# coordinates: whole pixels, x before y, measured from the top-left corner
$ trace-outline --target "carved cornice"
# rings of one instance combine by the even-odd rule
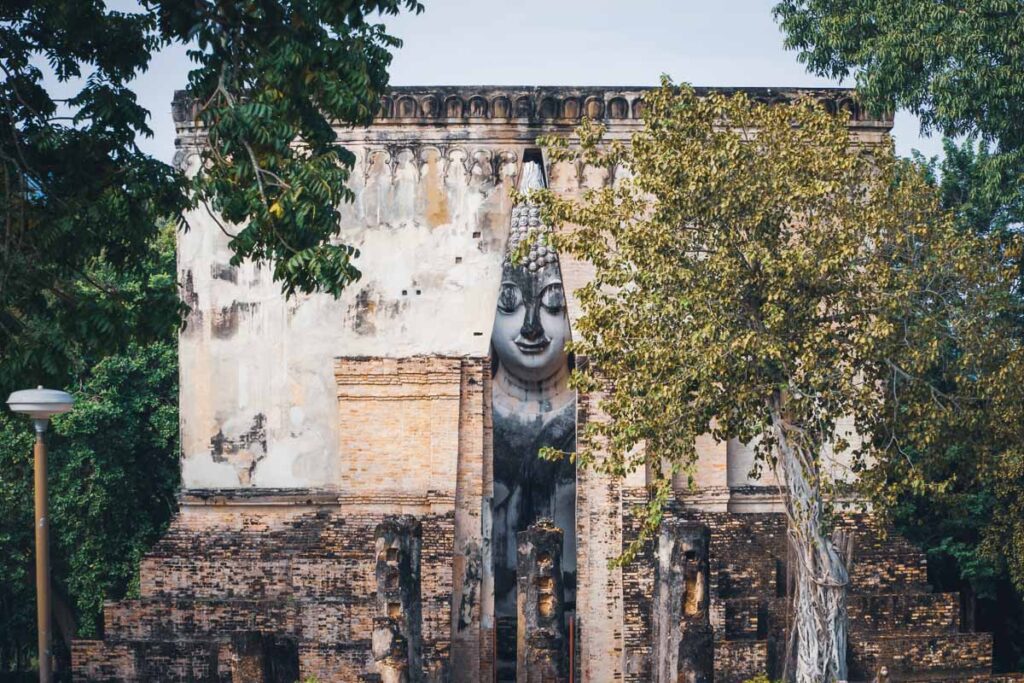
[[[378,120],[488,121],[549,122],[578,122],[583,116],[600,121],[624,121],[641,119],[644,111],[643,95],[650,87],[568,87],[486,86],[432,87],[410,86],[394,88],[381,99],[381,112]],[[742,92],[755,101],[765,104],[787,103],[802,98],[810,98],[820,102],[829,112],[848,111],[853,122],[870,120],[875,123],[891,122],[891,116],[880,119],[871,119],[857,101],[854,90],[842,88],[724,88],[697,87],[698,96],[713,93],[732,94]]]
[[[392,88],[381,100],[381,111],[373,126],[428,124],[434,126],[441,124],[465,126],[498,124],[531,125],[546,127],[566,125],[573,126],[584,116],[611,124],[639,124],[643,114],[643,95],[650,87],[482,86],[407,86]],[[767,104],[787,103],[800,98],[810,98],[819,102],[830,112],[849,111],[853,127],[892,128],[892,115],[873,119],[860,105],[852,88],[719,88],[697,87],[698,96],[715,92],[727,94],[742,92],[755,101]],[[173,103],[173,116],[179,132],[193,127],[194,105],[183,91],[176,91]]]
[[[449,507],[455,503],[454,492],[430,490],[422,493],[409,493],[401,491],[383,491],[366,494],[355,494],[327,488],[280,488],[246,487],[247,488],[183,489],[178,494],[179,505],[193,508],[208,507],[220,508],[251,507],[321,508],[347,506],[381,506],[394,508],[398,506],[416,506],[429,508],[434,506]]]
[[[245,488],[222,488],[212,489],[190,488],[182,489],[178,494],[178,503],[185,506],[206,506],[211,507],[230,506],[279,506],[300,507],[334,505],[339,505],[339,491],[325,488],[278,488],[249,487]]]

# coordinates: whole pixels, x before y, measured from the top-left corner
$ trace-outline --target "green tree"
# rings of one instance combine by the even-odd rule
[[[990,234],[1009,242],[1015,239],[1024,220],[1024,14],[1020,0],[983,0],[964,2],[912,0],[900,3],[866,0],[839,3],[829,0],[784,0],[776,5],[775,14],[787,36],[787,45],[798,50],[800,59],[816,74],[838,77],[855,76],[859,95],[873,110],[905,108],[920,116],[924,129],[946,135],[942,161],[932,162],[944,206],[953,212],[963,233]],[[908,487],[898,496],[890,496],[892,517],[899,530],[927,547],[936,578],[945,589],[960,588],[982,600],[976,612],[983,625],[996,631],[996,656],[1002,666],[1024,667],[1024,557],[1024,483],[1017,447],[1020,438],[999,423],[948,434],[945,449],[930,448],[929,457],[917,459],[918,470],[927,481],[943,485],[942,492],[923,493]],[[1024,265],[1016,256],[1020,294]],[[1024,321],[1017,319],[1017,336],[1024,339]],[[996,410],[989,415],[1005,422]]]
[[[180,216],[188,206],[202,205],[225,220],[236,262],[246,258],[269,263],[286,294],[320,290],[335,294],[360,274],[352,262],[355,250],[335,240],[339,230],[337,204],[352,198],[345,185],[354,157],[336,143],[332,125],[369,124],[386,84],[390,51],[401,44],[371,18],[423,9],[415,0],[261,0],[243,3],[220,0],[141,0],[138,13],[109,11],[102,0],[16,0],[0,5],[0,283],[0,392],[10,388],[14,380],[63,385],[71,374],[141,334],[153,333],[157,301],[148,303],[143,317],[93,264],[100,257],[111,273],[146,275],[139,263],[164,216]],[[170,43],[188,44],[194,67],[188,74],[187,90],[208,142],[193,178],[140,152],[136,142],[139,135],[151,135],[147,113],[131,90],[131,79],[147,68],[153,52]],[[61,81],[83,78],[81,88],[68,99],[57,99],[45,86],[47,71]],[[177,315],[172,300],[159,302],[167,318]]]
[[[580,390],[607,389],[600,406],[610,419],[588,423],[581,437],[580,463],[617,476],[645,465],[654,474],[653,493],[644,513],[645,536],[657,529],[673,473],[694,465],[696,438],[703,434],[755,444],[759,460],[778,471],[786,485],[786,514],[796,556],[797,681],[845,680],[848,539],[833,526],[835,496],[851,483],[835,477],[831,463],[846,456],[860,472],[871,462],[903,459],[904,429],[911,424],[928,444],[973,397],[952,393],[929,373],[954,340],[964,350],[956,377],[988,377],[1012,343],[998,343],[1001,317],[988,314],[1012,305],[1004,263],[988,241],[961,237],[921,168],[895,159],[890,148],[861,150],[850,139],[845,120],[807,102],[768,107],[753,104],[743,96],[698,98],[689,87],[676,88],[666,80],[661,89],[647,94],[644,127],[627,146],[602,143],[602,127],[584,122],[576,149],[564,139],[547,139],[552,158],[629,169],[628,177],[612,187],[587,191],[578,202],[543,190],[538,198],[551,225],[574,226],[559,233],[560,247],[594,264],[595,278],[578,292],[582,311],[572,349],[590,361],[572,380]],[[840,421],[852,418],[855,428],[848,434],[839,429]],[[883,409],[892,405],[908,416],[896,419]]]
[[[773,10],[786,36],[786,46],[797,49],[799,58],[812,73],[835,78],[855,77],[860,98],[875,111],[893,111],[902,107],[920,116],[924,131],[935,131],[951,139],[966,138],[959,144],[947,143],[945,175],[953,174],[958,189],[950,208],[964,210],[966,222],[976,227],[1000,229],[1024,219],[1024,32],[1024,11],[1019,0],[912,0],[896,3],[879,0],[782,0]]]
[[[129,342],[124,349],[82,370],[72,388],[77,403],[74,412],[55,419],[50,432],[50,502],[52,526],[52,570],[56,598],[54,616],[64,657],[72,635],[97,636],[103,601],[123,596],[133,588],[141,555],[158,538],[175,508],[174,497],[179,482],[177,401],[178,397],[176,322],[157,312],[148,323],[161,326],[147,343]],[[34,652],[35,610],[33,563],[33,492],[32,433],[23,417],[0,413],[0,577],[0,672],[26,668]],[[115,283],[127,302],[141,296],[139,304],[175,297],[174,268],[174,226],[167,223],[140,262],[147,274],[143,278],[107,273],[108,265],[96,264],[92,272]],[[75,286],[91,286],[84,280]]]
[[[51,465],[50,479],[55,579],[75,612],[59,615],[60,628],[66,635],[81,627],[82,635],[96,635],[102,601],[124,593],[135,573],[140,554],[154,541],[175,508],[174,499],[179,478],[177,448],[177,351],[173,337],[142,346],[132,345],[123,353],[105,358],[90,371],[81,386],[74,391],[77,406],[71,415],[55,419],[50,435]],[[3,477],[3,553],[5,590],[20,590],[16,576],[26,577],[32,566],[32,436],[25,428],[24,419],[4,414],[0,434],[5,471],[21,475]],[[34,583],[25,580],[23,598],[16,608],[32,614]]]
[[[122,597],[137,586],[138,561],[166,526],[174,509],[179,476],[177,448],[177,352],[174,338],[141,346],[132,345],[123,353],[106,358],[94,367],[75,394],[77,407],[71,415],[55,419],[51,432],[50,502],[52,529],[52,573],[56,597],[54,618],[65,654],[72,636],[96,636],[101,630],[103,601]],[[21,418],[0,414],[0,465],[5,473],[0,478],[0,570],[5,579],[0,585],[0,650],[5,653],[0,671],[16,670],[19,656],[24,667],[34,651],[35,593],[33,558],[32,437]]]

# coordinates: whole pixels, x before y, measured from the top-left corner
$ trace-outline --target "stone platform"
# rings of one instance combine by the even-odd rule
[[[72,650],[76,681],[288,681],[316,676],[320,682],[380,680],[373,654],[374,621],[378,618],[374,530],[384,515],[346,515],[338,506],[310,500],[308,505],[224,510],[214,516],[181,515],[141,565],[140,598],[106,604],[104,640],[76,642]],[[959,595],[931,592],[924,555],[900,537],[883,537],[869,519],[859,515],[845,520],[857,533],[849,604],[851,681],[871,681],[883,665],[893,681],[1015,681],[1024,677],[993,676],[991,634],[961,632]],[[777,514],[696,513],[675,509],[672,514],[706,524],[710,530],[709,586],[716,683],[740,683],[757,674],[781,675],[788,629],[787,564],[784,517]],[[452,652],[452,581],[453,517],[449,515],[422,515],[421,589],[422,681],[447,681],[459,664]],[[651,682],[653,561],[650,551],[623,570],[625,681]]]
[[[168,532],[141,563],[140,598],[104,605],[104,640],[76,641],[71,649],[75,681],[117,681],[291,683],[314,675],[321,682],[374,680],[373,637],[375,619],[380,616],[377,601],[375,530],[387,515],[349,515],[334,505],[309,510],[304,506],[226,510],[217,515],[206,514],[200,525],[192,516],[179,515]],[[447,680],[451,624],[453,515],[421,515],[422,541],[419,596],[423,668],[433,681]]]

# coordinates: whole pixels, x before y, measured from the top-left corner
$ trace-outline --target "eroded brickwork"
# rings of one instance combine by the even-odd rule
[[[568,665],[566,629],[564,619],[564,600],[561,561],[564,539],[563,531],[548,519],[541,519],[517,534],[517,611],[518,619],[516,680],[521,683],[561,683],[568,680]]]
[[[415,505],[412,497],[369,504],[309,499],[284,491],[223,505],[216,494],[191,502],[143,563],[140,599],[106,605],[104,641],[77,641],[73,652],[78,681],[276,681],[297,666],[300,676],[317,676],[320,681],[384,681],[373,656],[373,628],[381,616],[378,539],[381,523],[395,518],[384,509],[415,509],[421,536],[422,681],[455,680],[464,660],[453,655],[455,575],[456,513],[444,495]],[[959,632],[958,596],[928,592],[925,561],[917,550],[897,537],[882,538],[866,517],[850,517],[846,522],[857,529],[856,555],[849,604],[851,681],[868,681],[884,666],[894,680],[991,681],[991,635]],[[782,665],[788,610],[784,517],[774,514],[708,513],[674,507],[669,519],[703,524],[709,529],[708,613],[714,636],[715,681],[731,683],[765,671],[777,676]],[[636,522],[627,511],[645,496],[643,487],[610,487],[600,490],[623,497],[624,525],[617,507],[588,515],[608,536],[581,545],[585,552],[605,552],[586,563],[592,567],[601,561],[610,579],[597,588],[619,601],[623,616],[607,637],[622,637],[623,650],[609,655],[622,661],[622,677],[578,663],[584,681],[654,681],[653,626],[656,557],[651,549],[617,575],[606,569],[613,539],[618,551],[636,535]],[[611,621],[608,608],[589,607],[581,616],[581,636],[592,618],[599,624]],[[457,365],[463,377],[481,377],[484,364]],[[473,604],[466,612],[474,629],[480,606]],[[474,419],[468,423],[481,430],[487,421]],[[475,652],[487,652],[483,637]],[[593,482],[581,490],[594,494]]]
[[[659,683],[712,683],[714,676],[712,634],[709,615],[710,595],[708,590],[709,564],[709,528],[703,524],[679,519],[669,519],[662,524],[654,551],[654,592],[651,611],[653,649],[651,660],[653,679]]]
[[[619,555],[623,544],[621,481],[590,469],[577,472],[577,568],[578,670],[583,681],[623,681],[625,660],[624,637],[624,617],[627,603],[634,597],[623,590],[623,570],[617,566],[610,566],[609,559]],[[601,395],[596,393],[578,397],[577,419],[578,431],[591,421],[605,419],[598,409]],[[584,359],[578,358],[576,362],[583,363]]]
[[[295,682],[288,667],[292,659],[302,677],[315,676],[322,682],[370,680],[388,672],[374,659],[373,635],[381,620],[396,619],[400,639],[420,641],[403,655],[411,680],[450,681],[453,639],[480,632],[481,511],[484,445],[489,439],[483,395],[490,377],[487,359],[433,357],[408,359],[340,359],[337,364],[340,419],[348,426],[343,439],[342,484],[337,492],[281,491],[190,492],[170,530],[141,563],[140,599],[106,605],[104,640],[76,642],[73,655],[76,677],[81,680],[249,681],[257,670],[266,681]],[[477,681],[479,643],[470,643],[465,665]],[[457,583],[462,621],[454,620],[452,606]],[[405,562],[418,554],[417,569]]]
[[[298,511],[282,508],[255,508],[245,515],[246,526],[226,528],[216,525],[217,510],[207,512],[211,526],[202,529],[176,522],[143,564],[141,599],[107,606],[104,641],[77,641],[73,657],[80,680],[243,681],[251,679],[231,674],[239,656],[237,634],[258,634],[294,640],[301,675],[319,677],[321,681],[355,681],[373,669],[371,642],[375,618],[380,617],[377,598],[375,531],[384,516],[347,514],[338,510]],[[424,677],[448,661],[451,579],[438,581],[435,577],[450,573],[453,515],[423,515],[417,519],[423,528],[422,583]]]
[[[372,635],[372,650],[377,670],[385,683],[417,683],[422,680],[422,644],[421,577],[422,526],[412,514],[395,517],[389,517],[376,526],[374,534],[376,563],[375,575],[377,612]]]
[[[849,644],[850,681],[870,681],[885,666],[893,680],[932,680],[955,671],[955,680],[991,680],[991,633],[959,633],[959,595],[932,593],[927,583],[927,565],[922,553],[900,537],[885,534],[865,515],[847,515],[842,522],[856,534],[849,600],[850,631]],[[773,513],[745,514],[703,512],[675,505],[668,518],[705,523],[710,530],[710,593],[716,683],[738,683],[760,673],[780,678],[785,662],[789,617],[785,516]],[[656,554],[651,543],[641,559],[623,571],[627,681],[653,680],[650,646],[654,634],[650,596],[655,576]],[[624,491],[624,509],[645,499],[645,489],[635,488]],[[638,523],[627,514],[624,524],[624,542],[628,543],[638,532]]]

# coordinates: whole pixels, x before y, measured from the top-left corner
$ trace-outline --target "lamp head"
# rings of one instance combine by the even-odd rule
[[[68,412],[72,408],[74,401],[73,397],[64,391],[43,388],[41,385],[35,389],[22,390],[13,392],[7,400],[8,407],[14,412],[24,414],[36,420],[46,420],[54,415]]]

